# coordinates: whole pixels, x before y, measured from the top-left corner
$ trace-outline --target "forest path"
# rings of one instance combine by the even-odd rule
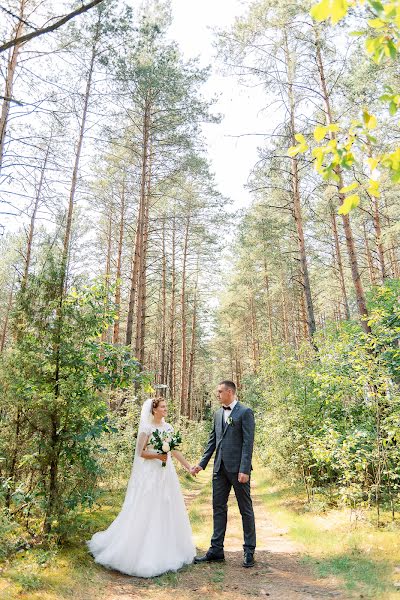
[[[345,600],[345,596],[335,587],[335,583],[328,579],[317,579],[302,561],[302,548],[291,540],[286,531],[278,528],[269,517],[263,505],[261,496],[257,489],[257,480],[251,484],[256,521],[257,537],[256,566],[245,570],[241,565],[243,556],[242,545],[242,527],[240,514],[232,491],[229,502],[228,525],[225,547],[226,563],[191,565],[177,573],[171,573],[149,580],[126,576],[114,571],[109,572],[101,600],[171,600],[187,600],[195,598],[203,600],[225,599],[236,600],[248,600],[254,597],[263,597],[278,600],[313,600],[329,598]],[[211,532],[211,499],[208,485],[206,489],[185,493],[185,500],[194,522],[194,537],[200,553],[208,547],[206,542]]]

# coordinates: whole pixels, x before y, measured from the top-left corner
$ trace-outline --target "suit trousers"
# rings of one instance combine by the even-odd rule
[[[211,540],[210,552],[217,555],[223,553],[225,535],[227,524],[228,500],[232,486],[233,486],[241,515],[244,535],[244,551],[253,553],[256,546],[256,536],[254,512],[250,492],[250,480],[246,483],[239,483],[238,478],[238,473],[233,473],[226,470],[223,461],[218,472],[213,474],[213,534]]]

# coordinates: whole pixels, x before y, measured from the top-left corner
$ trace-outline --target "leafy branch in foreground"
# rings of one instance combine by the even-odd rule
[[[379,189],[386,172],[393,183],[400,183],[400,146],[388,152],[372,154],[372,148],[377,139],[370,132],[378,127],[378,118],[365,107],[360,118],[352,120],[349,128],[343,127],[338,123],[329,122],[325,125],[317,125],[314,130],[314,141],[326,142],[313,148],[312,153],[316,170],[325,180],[331,180],[341,183],[337,169],[349,170],[357,162],[368,165],[369,175],[368,185],[363,188],[369,195],[378,198],[380,194]],[[366,8],[362,1],[332,0],[323,0],[312,7],[310,14],[316,22],[330,22],[334,26],[346,16],[350,7],[361,6],[365,13],[363,17],[366,21],[365,29],[349,34],[365,38],[365,48],[372,61],[377,64],[398,60],[400,45],[400,6],[398,2],[378,2],[374,0],[368,0]],[[400,107],[400,94],[390,86],[385,86],[385,94],[381,95],[380,101],[388,103],[389,115],[394,117]],[[352,193],[344,198],[338,213],[345,215],[358,206],[360,201],[360,195]],[[296,134],[299,144],[288,149],[289,156],[307,152],[309,147],[303,134]],[[341,186],[340,193],[345,194],[359,188],[358,182],[354,181],[347,186]],[[373,18],[368,18],[372,14]]]

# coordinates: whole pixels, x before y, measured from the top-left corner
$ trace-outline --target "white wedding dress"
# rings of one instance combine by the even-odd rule
[[[173,431],[172,427],[166,422],[157,427],[151,423],[151,402],[146,401],[143,407],[136,448],[135,459],[124,502],[120,513],[105,531],[97,532],[87,544],[97,563],[129,575],[148,578],[170,571],[176,571],[184,565],[192,563],[195,555],[195,547],[192,540],[192,532],[177,474],[170,453],[164,468],[158,459],[144,459],[140,457],[143,447],[143,442],[155,429]],[[154,451],[151,446],[147,445],[146,451]]]

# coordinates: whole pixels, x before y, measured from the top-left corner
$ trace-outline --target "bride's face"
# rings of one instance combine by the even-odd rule
[[[156,420],[159,420],[167,415],[167,406],[165,401],[161,401],[158,405],[153,411],[153,414]]]

